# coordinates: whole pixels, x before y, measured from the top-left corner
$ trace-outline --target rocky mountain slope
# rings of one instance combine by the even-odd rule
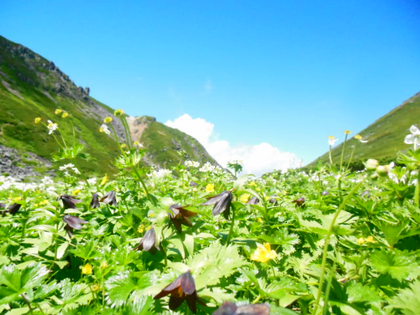
[[[395,159],[397,152],[410,148],[411,147],[403,142],[405,137],[409,132],[410,125],[416,125],[420,127],[420,93],[418,93],[396,108],[376,121],[358,134],[368,141],[367,143],[361,143],[358,139],[352,138],[347,142],[345,152],[345,161],[349,160],[354,145],[354,154],[352,159],[355,163],[371,158],[377,159],[386,162]],[[333,161],[338,163],[343,147],[341,144],[333,149],[332,153]],[[308,166],[313,166],[319,163],[328,161],[328,153],[325,153]]]
[[[0,144],[3,152],[8,152],[8,159],[13,159],[8,163],[0,164],[0,173],[14,173],[11,168],[15,167],[23,169],[25,162],[29,163],[33,171],[43,172],[48,166],[40,161],[45,159],[51,160],[54,153],[59,150],[53,135],[49,135],[45,124],[49,120],[58,124],[58,128],[67,143],[78,143],[84,146],[85,159],[77,159],[78,167],[87,172],[103,173],[112,171],[111,163],[118,153],[118,143],[111,137],[98,131],[104,117],[113,116],[114,110],[90,96],[88,87],[79,87],[53,63],[26,47],[0,36]],[[175,152],[201,152],[202,160],[214,162],[199,143],[190,137],[178,131],[169,132],[166,127],[155,121],[149,125],[142,141],[149,153],[147,159],[150,164],[163,167],[167,167],[174,163],[179,163]],[[113,125],[122,140],[124,138],[123,126],[118,117],[114,117]],[[63,118],[62,114],[56,115],[55,109],[60,109],[69,114],[68,118]],[[33,122],[36,117],[42,117],[42,122],[37,125]],[[150,136],[150,132],[156,128],[160,131]],[[24,156],[37,156],[29,159]],[[184,137],[189,140],[180,141]],[[190,155],[192,159],[196,155]]]

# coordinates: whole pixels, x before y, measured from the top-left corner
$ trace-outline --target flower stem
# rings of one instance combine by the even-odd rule
[[[344,157],[345,149],[348,135],[346,133],[345,137],[342,147],[341,155],[340,160],[340,170],[341,172],[342,168]]]
[[[330,144],[329,149],[329,157],[330,165],[332,166],[333,165],[332,154],[332,147]]]
[[[419,209],[420,207],[420,169],[418,169],[417,172],[417,180],[415,192],[415,196],[414,200],[415,204]]]
[[[233,230],[235,222],[235,209],[233,205],[233,203],[231,207],[232,209],[232,216],[230,228],[228,236],[226,245],[230,245],[228,244],[230,243],[233,232]]]
[[[350,192],[344,199],[338,208],[333,218],[328,231],[325,241],[323,251],[321,267],[321,273],[319,282],[318,287],[318,291],[314,309],[312,314],[316,315],[319,307],[322,292],[322,287],[324,283],[325,279],[326,268],[328,252],[328,248],[331,238],[334,229],[335,223],[339,215],[348,201],[353,195],[357,189],[361,186],[362,182],[354,186]]]

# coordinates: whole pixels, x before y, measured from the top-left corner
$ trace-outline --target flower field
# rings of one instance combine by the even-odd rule
[[[189,161],[171,170],[154,170],[140,166],[144,148],[127,143],[117,161],[118,173],[98,178],[85,176],[77,170],[77,155],[72,163],[57,162],[57,177],[53,179],[45,177],[34,183],[20,183],[9,177],[0,177],[0,236],[0,313],[13,314],[177,314],[418,314],[420,309],[420,236],[419,180],[420,150],[416,147],[398,158],[397,165],[380,166],[369,160],[365,170],[356,172],[328,165],[312,171],[291,170],[285,173],[272,173],[259,178],[251,176],[235,176],[220,168]],[[53,133],[58,126],[49,126]]]

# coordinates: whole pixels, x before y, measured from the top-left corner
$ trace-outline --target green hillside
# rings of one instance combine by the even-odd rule
[[[207,152],[197,140],[181,131],[167,126],[157,121],[154,117],[146,116],[129,119],[133,139],[141,142],[148,149],[148,153],[145,159],[151,162],[158,161],[160,166],[167,168],[182,163],[186,160],[192,160],[202,163],[209,162],[216,165],[217,163]]]
[[[52,135],[49,135],[45,123],[50,120],[58,124],[59,130],[63,135],[67,144],[81,144],[85,147],[84,152],[88,159],[78,159],[77,167],[86,172],[106,173],[114,169],[113,162],[119,151],[118,144],[110,136],[99,132],[99,127],[106,116],[113,116],[114,110],[89,96],[89,88],[77,87],[55,64],[23,46],[0,36],[0,145],[17,149],[23,153],[32,152],[41,157],[51,159],[53,154],[59,149]],[[197,141],[183,141],[178,139],[190,136],[176,131],[170,133],[158,131],[155,135],[148,135],[143,142],[147,150],[152,153],[148,155],[149,164],[166,167],[180,161],[175,158],[176,153],[170,144],[177,142],[181,143],[181,149],[186,152],[197,151],[204,152],[207,160],[214,162]],[[122,122],[115,116],[113,126],[123,140],[124,136]],[[54,113],[58,108],[70,114],[68,118],[64,118]],[[34,120],[37,116],[42,118],[43,124],[35,125]],[[164,128],[156,122],[147,135],[156,128]],[[189,144],[195,147],[188,147]]]
[[[344,160],[348,161],[354,146],[353,161],[357,163],[365,160],[371,158],[386,162],[395,159],[397,152],[408,149],[410,146],[404,143],[405,136],[409,133],[409,129],[411,125],[416,125],[420,126],[420,92],[384,116],[379,119],[358,134],[369,141],[366,143],[362,143],[356,139],[352,138],[347,142],[345,151]],[[340,157],[343,146],[342,144],[333,149],[332,154],[334,163],[339,163]],[[308,165],[314,166],[321,162],[328,162],[328,153],[325,154]]]

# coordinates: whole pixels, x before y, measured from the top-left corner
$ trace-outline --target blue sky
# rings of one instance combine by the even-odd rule
[[[2,0],[0,4],[0,34],[31,49],[53,61],[79,85],[91,87],[91,96],[115,108],[123,108],[131,115],[153,115],[163,122],[188,114],[193,118],[203,118],[214,125],[211,137],[228,141],[232,147],[250,146],[267,142],[281,151],[292,152],[308,163],[327,150],[327,137],[332,134],[341,138],[345,128],[358,132],[420,90],[420,2],[415,0],[351,1],[152,1],[24,1]]]

